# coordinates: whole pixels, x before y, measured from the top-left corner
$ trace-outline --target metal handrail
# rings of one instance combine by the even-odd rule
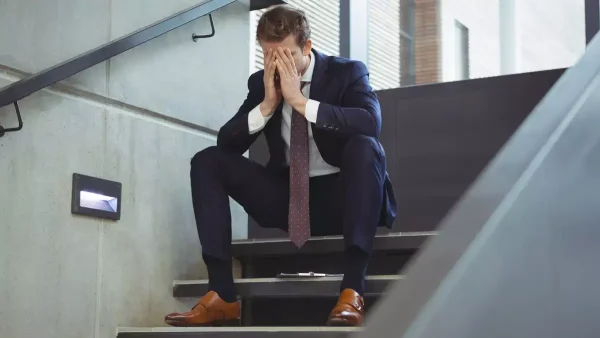
[[[151,40],[179,27],[217,10],[236,1],[237,0],[209,0],[178,13],[156,23],[152,24],[126,36],[115,40],[50,68],[44,70],[5,87],[0,90],[0,107],[12,104],[44,88],[78,73],[104,61]]]
[[[138,46],[204,16],[209,15],[211,27],[211,33],[207,35],[192,35],[193,41],[214,36],[215,32],[213,20],[211,13],[238,0],[207,0],[162,20],[123,37],[112,41],[57,65],[46,69],[0,89],[0,108],[13,103],[16,109],[19,122],[19,127],[5,129],[0,126],[0,138],[6,133],[21,130],[23,125],[17,103],[20,100],[40,90],[107,60],[128,50]],[[250,10],[265,8],[271,5],[287,3],[283,0],[250,0]]]

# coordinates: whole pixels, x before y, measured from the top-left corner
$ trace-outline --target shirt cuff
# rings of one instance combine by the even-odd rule
[[[320,103],[320,102],[313,100],[309,99],[306,104],[305,112],[305,116],[306,120],[312,123],[316,123],[317,121],[317,116]]]
[[[248,115],[248,120],[249,134],[253,134],[262,130],[271,117],[273,115],[266,117],[263,116],[260,110],[260,105],[259,103]]]

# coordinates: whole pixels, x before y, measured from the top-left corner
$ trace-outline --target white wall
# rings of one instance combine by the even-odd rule
[[[469,51],[471,78],[494,76],[504,73],[501,68],[501,48],[507,45],[501,45],[501,15],[500,6],[509,1],[514,2],[513,20],[504,21],[515,25],[512,40],[514,51],[511,55],[510,72],[526,72],[567,67],[572,66],[585,51],[584,10],[584,0],[440,0],[442,11],[441,19],[442,25],[442,61],[443,81],[455,81],[455,50],[456,46],[454,24],[456,19],[468,28],[470,36]]]
[[[206,278],[193,216],[189,184],[189,161],[196,152],[215,143],[215,137],[202,131],[203,127],[216,129],[234,114],[245,95],[249,67],[249,18],[247,6],[236,3],[214,13],[217,36],[194,44],[191,40],[192,32],[205,33],[211,30],[206,17],[70,78],[62,85],[39,92],[21,101],[25,126],[23,131],[0,138],[0,338],[45,337],[49,338],[114,337],[116,326],[159,326],[167,312],[188,309],[190,302],[179,302],[171,296],[173,279]],[[62,61],[197,3],[191,0],[164,1],[152,0],[36,0],[24,1],[0,0],[0,88],[23,77],[22,72],[35,72]],[[70,212],[71,175],[75,172],[123,182],[122,220],[115,222],[72,216]],[[234,238],[246,238],[248,218],[239,206],[233,205]],[[0,108],[0,122],[7,128],[17,123],[12,107]],[[167,117],[174,117],[186,123],[179,123]]]

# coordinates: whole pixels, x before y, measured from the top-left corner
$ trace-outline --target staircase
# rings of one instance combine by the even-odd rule
[[[316,272],[341,275],[344,241],[341,236],[311,238],[300,251],[288,239],[272,239],[235,241],[233,245],[233,255],[242,265],[242,278],[236,280],[236,287],[242,302],[242,327],[202,328],[119,328],[117,338],[161,338],[206,337],[215,338],[238,337],[251,338],[286,337],[293,338],[316,337],[339,338],[360,330],[356,328],[328,327],[324,326],[329,313],[337,301],[341,277],[330,277],[311,279],[278,279],[274,277],[279,273]],[[369,310],[390,284],[403,280],[398,273],[424,242],[436,234],[432,232],[420,232],[418,233],[396,233],[376,236],[374,247],[373,258],[369,267],[365,298],[367,317]],[[174,281],[173,293],[175,297],[186,297],[201,298],[208,290],[208,280]]]

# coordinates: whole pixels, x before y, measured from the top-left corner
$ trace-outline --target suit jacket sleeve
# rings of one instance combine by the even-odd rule
[[[353,62],[351,65],[349,84],[343,94],[342,99],[342,106],[336,106],[322,102],[319,105],[317,116],[316,126],[323,129],[328,130],[347,135],[363,135],[378,138],[381,130],[381,114],[379,102],[369,83],[369,74],[366,66],[361,62]]]
[[[217,139],[217,146],[233,152],[242,154],[246,152],[255,140],[257,139],[261,132],[250,134],[248,122],[248,115],[255,107],[261,103],[264,98],[264,87],[262,83],[262,76],[259,72],[250,76],[248,83],[248,87],[249,91],[247,97],[237,112],[219,131]]]

